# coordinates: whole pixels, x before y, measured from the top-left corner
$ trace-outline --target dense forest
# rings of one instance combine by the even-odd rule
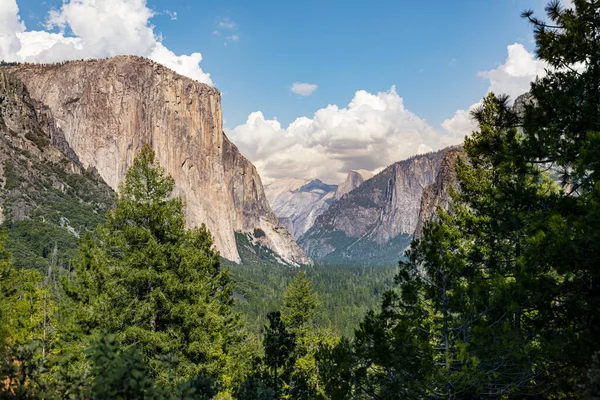
[[[206,227],[186,229],[182,200],[173,196],[174,182],[158,164],[148,146],[139,153],[118,192],[115,205],[95,231],[81,238],[70,267],[57,277],[24,266],[5,249],[6,234],[0,247],[0,399],[85,399],[349,399],[600,398],[600,1],[573,0],[574,8],[564,9],[555,0],[547,6],[548,23],[528,11],[522,14],[534,27],[537,56],[549,64],[546,76],[535,81],[524,101],[514,108],[503,95],[490,93],[473,115],[479,127],[464,143],[465,156],[456,161],[457,186],[452,192],[453,204],[428,223],[396,268],[376,269],[361,265],[343,275],[340,268],[323,265],[296,269],[262,265],[259,256],[249,268],[222,265]]]

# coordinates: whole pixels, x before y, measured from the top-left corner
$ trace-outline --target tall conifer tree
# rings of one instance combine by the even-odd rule
[[[75,312],[84,334],[91,334],[101,330],[116,335],[123,345],[137,347],[159,379],[181,381],[199,375],[215,377],[227,388],[246,371],[244,365],[243,332],[237,316],[232,309],[232,288],[227,271],[221,267],[218,253],[214,250],[212,238],[204,225],[199,228],[186,229],[183,203],[179,197],[173,196],[174,182],[159,165],[152,150],[147,145],[138,154],[119,189],[116,208],[108,214],[106,224],[99,229],[97,243],[88,236],[82,241],[81,258],[76,267],[76,279],[68,287],[68,292],[78,305]],[[164,355],[171,355],[170,361],[166,362]]]

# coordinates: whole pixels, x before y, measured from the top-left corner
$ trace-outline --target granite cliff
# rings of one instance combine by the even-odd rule
[[[136,154],[146,144],[150,144],[167,173],[175,177],[176,193],[184,199],[187,209],[187,223],[192,227],[205,222],[214,237],[216,246],[223,257],[233,261],[241,261],[236,245],[235,232],[247,233],[253,236],[254,240],[274,251],[285,261],[298,264],[311,262],[295,242],[292,236],[278,221],[267,201],[260,178],[255,168],[223,134],[220,94],[217,89],[179,75],[163,66],[139,57],[116,57],[105,60],[80,61],[51,65],[22,64],[11,68],[24,84],[34,101],[44,106],[52,116],[54,124],[64,146],[83,168],[95,171],[113,189],[117,189]]]
[[[455,170],[455,163],[459,156],[464,156],[464,153],[458,149],[453,149],[447,152],[441,164],[436,178],[434,183],[424,189],[421,202],[417,225],[414,234],[414,238],[420,238],[423,232],[423,228],[426,222],[436,219],[437,208],[439,207],[445,210],[449,210],[452,200],[450,187],[458,188],[458,182]]]
[[[275,181],[265,186],[265,192],[270,203],[281,224],[285,226],[294,236],[297,239],[309,229],[313,224],[317,217],[325,211],[333,200],[337,187],[334,185],[328,185],[317,179],[311,181],[302,179],[290,178]]]
[[[14,256],[14,263],[20,267],[42,270],[52,280],[65,269],[69,269],[77,254],[78,238],[101,223],[107,210],[114,205],[114,193],[98,175],[83,168],[57,127],[48,108],[32,99],[20,79],[5,66],[0,66],[0,221],[2,228],[8,235],[6,245]]]
[[[443,160],[449,148],[437,152],[416,156],[393,164],[331,204],[327,210],[317,218],[313,226],[299,239],[299,243],[308,255],[314,258],[340,262],[350,262],[365,261],[386,263],[397,262],[406,247],[410,242],[418,225],[421,200],[424,189],[434,183]]]
[[[363,182],[373,177],[375,175],[369,171],[360,169],[362,170],[353,170],[349,171],[346,179],[338,187],[335,194],[335,199],[340,199],[344,195],[359,187]]]

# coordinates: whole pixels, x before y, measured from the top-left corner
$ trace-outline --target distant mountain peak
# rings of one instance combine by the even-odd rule
[[[363,169],[357,170],[350,170],[344,182],[338,186],[335,196],[336,199],[340,199],[346,194],[357,188],[365,181],[373,177],[375,175],[371,172]]]
[[[316,190],[319,190],[325,193],[331,192],[336,190],[338,186],[336,185],[331,185],[323,183],[320,179],[315,179],[310,181],[306,184],[297,190],[300,190],[298,191],[308,192]]]
[[[410,242],[418,222],[422,195],[425,188],[434,183],[448,148],[436,152],[419,155],[392,164],[374,176],[366,180],[355,171],[350,171],[345,182],[338,187],[335,200],[324,213],[319,216],[311,228],[299,238],[298,242],[308,255],[314,258],[337,262],[371,262],[396,263],[402,256],[404,250]]]
[[[272,182],[265,186],[265,193],[275,213],[279,218],[280,223],[284,226],[292,233],[295,238],[299,237],[311,227],[318,215],[325,211],[333,199],[337,186],[326,184],[318,179],[310,180],[294,178],[285,178]]]

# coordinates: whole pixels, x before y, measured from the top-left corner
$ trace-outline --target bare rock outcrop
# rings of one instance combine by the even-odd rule
[[[280,222],[290,230],[297,239],[313,225],[317,217],[323,213],[329,206],[333,199],[336,190],[336,186],[326,184],[317,179],[311,181],[309,180],[293,178],[287,178],[275,181],[265,186],[265,191],[268,199],[275,213],[279,218]]]
[[[435,219],[437,214],[437,207],[447,210],[450,208],[452,199],[451,196],[451,187],[457,188],[458,182],[455,170],[455,163],[459,156],[465,155],[461,150],[456,149],[447,152],[442,162],[438,173],[435,182],[423,191],[417,225],[414,234],[414,238],[420,238],[422,234],[425,223]]]
[[[107,210],[114,205],[114,192],[103,180],[92,171],[86,170],[69,155],[73,152],[60,141],[61,133],[56,127],[49,110],[31,98],[24,84],[7,66],[0,65],[0,223],[4,223],[2,230],[8,234],[6,246],[15,256],[13,261],[17,267],[42,270],[50,279],[63,268],[70,268],[81,235],[92,230],[103,221]]]
[[[310,262],[285,228],[279,224],[265,197],[260,179],[254,167],[223,134],[220,94],[217,89],[182,76],[160,65],[140,57],[116,57],[105,60],[82,61],[51,65],[20,65],[12,68],[25,84],[32,98],[48,107],[65,141],[85,168],[93,168],[111,188],[117,189],[138,151],[146,144],[150,144],[162,166],[176,181],[176,193],[186,202],[188,226],[196,226],[205,223],[214,236],[216,247],[224,258],[240,262],[234,232],[253,232],[257,229],[263,231],[260,241],[289,262],[296,263]]]
[[[371,254],[375,256],[389,251],[389,260],[398,258],[410,240],[417,226],[423,190],[434,182],[448,148],[437,152],[416,156],[393,164],[331,204],[327,210],[317,218],[315,223],[298,241],[308,255],[314,258],[334,259],[358,257]]]
[[[344,195],[359,187],[363,182],[373,177],[375,175],[369,171],[360,169],[362,170],[350,170],[344,182],[339,185],[336,191],[335,195],[335,199],[340,199]]]

